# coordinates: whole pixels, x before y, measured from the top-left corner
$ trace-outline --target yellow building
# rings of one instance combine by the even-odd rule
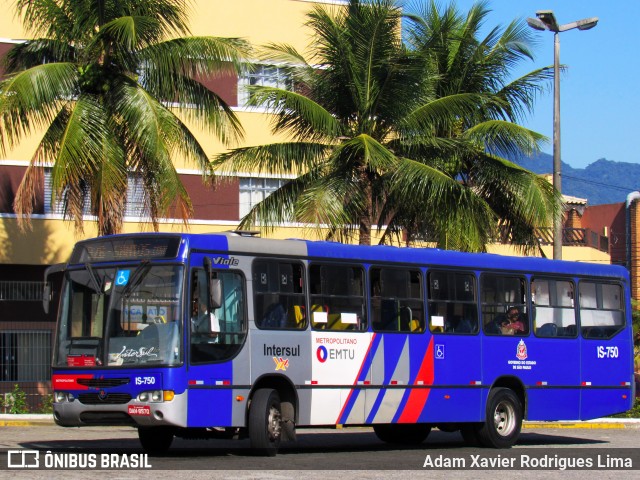
[[[42,197],[37,206],[33,218],[33,231],[19,232],[12,210],[13,196],[40,138],[35,134],[0,159],[0,174],[5,183],[0,190],[0,207],[2,214],[0,229],[0,241],[8,247],[0,252],[0,264],[41,265],[66,261],[73,245],[79,238],[74,232],[73,225],[62,220],[61,210],[50,207],[46,173]],[[205,0],[193,1],[190,27],[193,34],[243,38],[256,46],[272,42],[291,44],[303,52],[306,48],[310,39],[304,26],[306,13],[317,3],[337,3],[332,2],[297,0],[241,0],[212,2]],[[279,185],[283,179],[264,178],[246,175],[214,190],[202,184],[202,172],[178,157],[175,164],[194,204],[195,215],[190,224],[190,231],[195,233],[235,229],[240,217],[256,202]],[[245,131],[246,145],[267,143],[273,140],[265,113],[244,108],[242,85],[249,82],[276,85],[284,81],[282,72],[273,65],[258,66],[247,78],[230,77],[219,79],[210,85],[233,107]],[[13,14],[0,17],[0,55],[4,55],[15,43],[28,37]],[[135,195],[130,195],[131,204],[124,230],[128,232],[152,229],[135,204]],[[210,156],[224,150],[224,146],[211,136],[194,129],[197,137]],[[172,219],[166,219],[161,222],[162,230],[183,230],[183,224]],[[85,222],[85,237],[96,236],[95,224],[88,218]],[[4,12],[13,9],[14,0],[0,0]],[[290,237],[292,233],[282,233],[281,236]]]

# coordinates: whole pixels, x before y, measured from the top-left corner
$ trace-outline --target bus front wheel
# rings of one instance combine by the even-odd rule
[[[269,456],[276,456],[280,442],[282,433],[282,417],[279,393],[276,390],[266,389],[258,389],[254,394],[252,398],[249,410],[249,436],[251,448],[258,454]]]
[[[486,420],[482,426],[478,431],[478,436],[481,443],[486,447],[499,448],[509,448],[515,444],[519,436],[522,425],[522,420],[523,416],[521,402],[515,393],[511,390],[507,388],[496,388],[491,391],[487,401]]]
[[[138,427],[138,434],[141,445],[146,452],[153,455],[158,455],[166,453],[169,449],[173,441],[174,433],[171,428],[163,427]]]

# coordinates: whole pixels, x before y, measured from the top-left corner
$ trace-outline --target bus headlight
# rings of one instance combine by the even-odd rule
[[[73,402],[75,399],[74,395],[71,393],[59,391],[55,391],[54,394],[54,402],[56,403],[60,403]]]
[[[137,400],[141,402],[160,403],[164,401],[165,396],[163,390],[156,390],[152,391],[148,391],[142,392],[138,395]]]

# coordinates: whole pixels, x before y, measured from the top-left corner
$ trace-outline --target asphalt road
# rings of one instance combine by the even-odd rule
[[[588,427],[568,425],[564,428],[528,428],[523,430],[518,445],[509,450],[467,448],[458,433],[447,433],[434,430],[421,446],[401,448],[381,443],[369,428],[331,430],[299,430],[297,443],[283,445],[278,456],[269,459],[252,455],[247,441],[200,441],[176,439],[168,455],[161,457],[144,457],[134,429],[115,427],[60,428],[52,425],[0,427],[0,464],[6,467],[8,451],[37,450],[41,467],[48,452],[49,465],[58,460],[56,468],[35,470],[19,469],[0,470],[0,478],[12,478],[23,475],[33,478],[86,478],[88,471],[81,466],[97,467],[104,478],[157,478],[158,470],[180,471],[181,478],[188,472],[188,478],[280,479],[351,478],[408,478],[449,478],[455,473],[455,478],[496,478],[494,469],[510,471],[505,478],[556,478],[560,474],[565,478],[584,478],[585,474],[597,473],[599,478],[637,478],[640,469],[639,424]],[[588,472],[562,469],[563,463],[572,461],[600,463]],[[539,457],[554,463],[548,470],[541,470]],[[110,469],[99,469],[102,460],[115,462]],[[460,467],[483,467],[487,462],[495,462],[486,468],[466,470]],[[458,462],[438,469],[437,462]],[[629,460],[636,471],[624,471]],[[152,468],[131,468],[139,465]]]

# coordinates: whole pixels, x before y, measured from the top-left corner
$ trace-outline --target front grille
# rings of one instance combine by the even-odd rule
[[[84,412],[80,414],[80,419],[85,425],[104,426],[133,425],[135,425],[135,421],[130,416],[123,412]]]
[[[106,405],[125,404],[129,402],[132,398],[130,394],[126,393],[109,393],[101,397],[99,393],[83,393],[78,396],[78,400],[83,404],[90,405]]]
[[[90,378],[92,379],[84,378],[77,379],[77,383],[84,386],[96,388],[107,388],[119,386],[128,384],[131,380],[128,378]]]

